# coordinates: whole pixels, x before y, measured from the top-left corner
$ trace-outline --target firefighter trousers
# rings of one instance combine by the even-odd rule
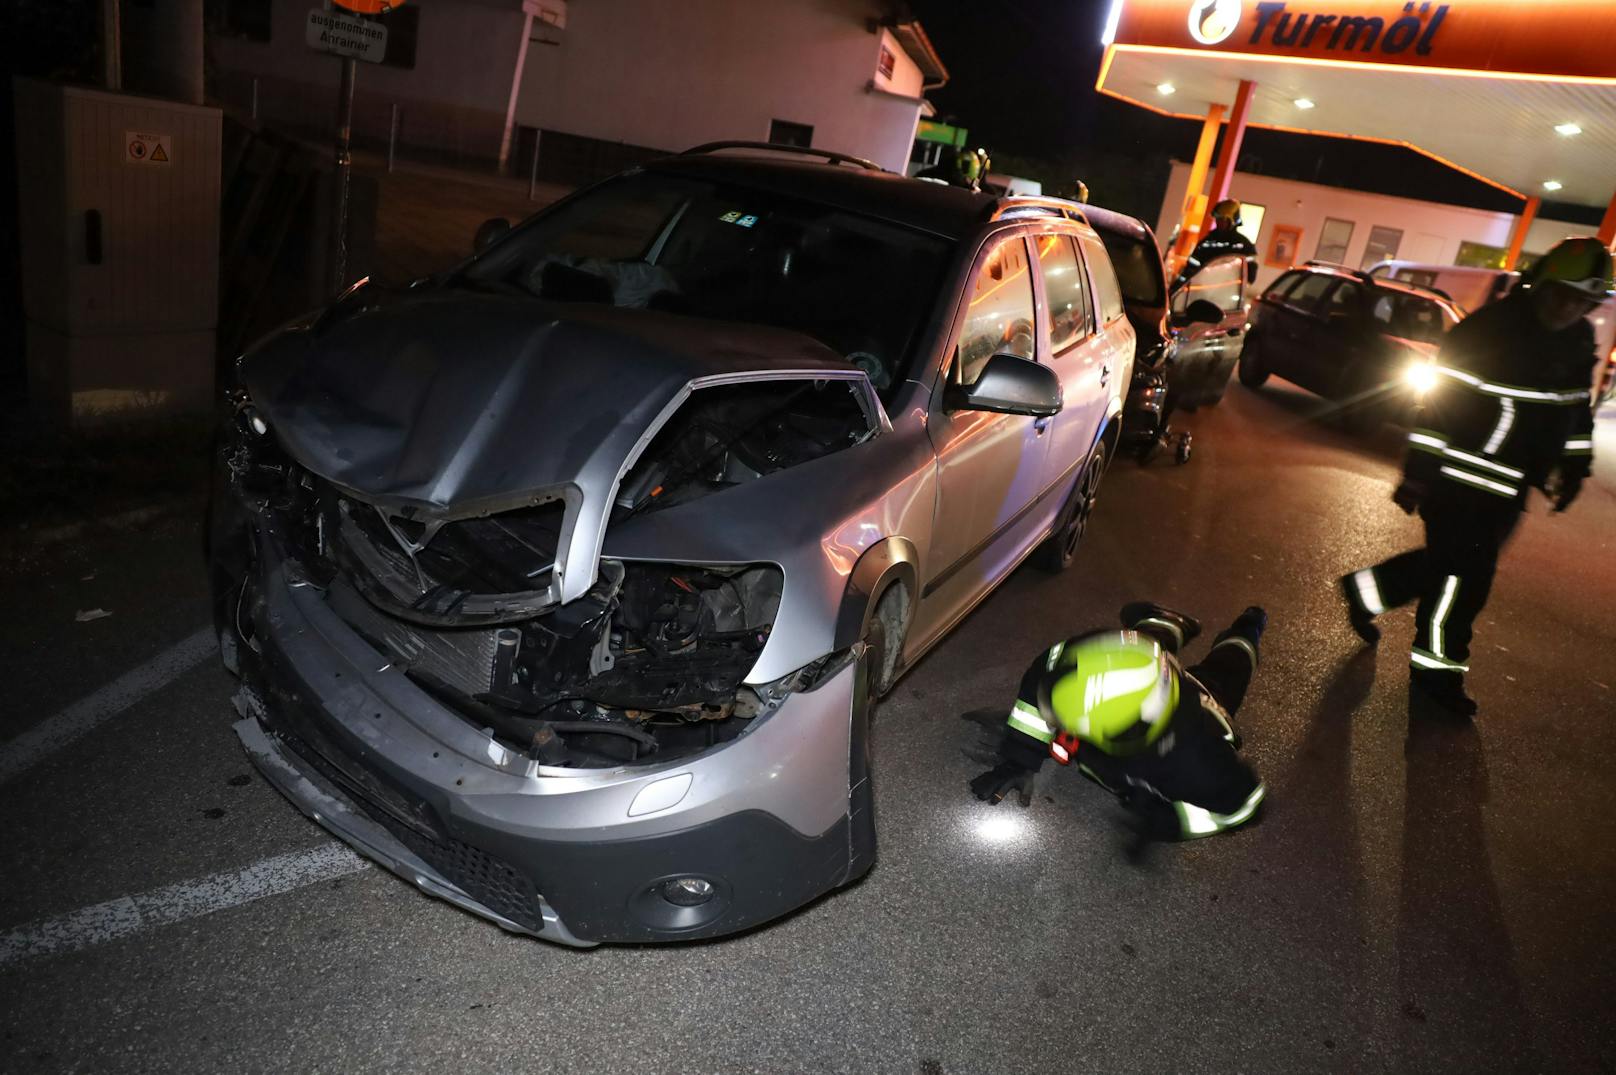
[[[1363,611],[1373,616],[1418,600],[1416,634],[1410,658],[1411,668],[1418,673],[1462,676],[1467,669],[1474,623],[1488,600],[1500,553],[1520,520],[1521,510],[1518,500],[1456,490],[1431,498],[1420,510],[1426,533],[1426,544],[1350,576],[1349,599]]]

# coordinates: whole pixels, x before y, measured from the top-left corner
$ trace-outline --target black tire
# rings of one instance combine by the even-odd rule
[[[904,632],[908,617],[910,600],[906,588],[899,582],[885,590],[877,601],[866,628],[864,641],[868,647],[868,689],[871,700],[878,700],[891,690],[897,679]]]
[[[1052,574],[1060,573],[1071,565],[1080,546],[1097,500],[1099,490],[1106,468],[1108,448],[1103,439],[1096,447],[1082,470],[1051,535],[1034,553],[1034,560],[1041,569]]]
[[[1254,389],[1260,387],[1268,380],[1270,373],[1262,359],[1259,343],[1259,337],[1254,333],[1249,332],[1237,364],[1238,378],[1243,386]]]

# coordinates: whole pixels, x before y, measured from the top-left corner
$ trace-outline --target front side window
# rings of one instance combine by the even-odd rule
[[[1036,239],[1050,323],[1050,353],[1056,354],[1089,334],[1089,299],[1087,282],[1070,238],[1063,235],[1044,235]]]
[[[922,325],[938,299],[953,246],[946,239],[810,201],[721,182],[644,172],[613,180],[534,217],[444,283],[528,295],[548,300],[656,310],[688,317],[785,328],[813,337],[865,371],[885,402],[908,376]]]
[[[1033,290],[1025,241],[1020,236],[999,242],[980,265],[969,297],[965,319],[956,353],[955,376],[959,384],[974,384],[990,357],[998,353],[1006,353],[1029,359],[1035,358]]]
[[[1123,315],[1124,307],[1121,287],[1109,257],[1100,241],[1096,238],[1086,235],[1079,237],[1085,261],[1093,278],[1094,300],[1098,324],[1105,325]]]

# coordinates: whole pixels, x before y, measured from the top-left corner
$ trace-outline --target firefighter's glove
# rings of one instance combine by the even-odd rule
[[[1562,475],[1556,493],[1553,512],[1558,513],[1566,511],[1580,494],[1584,478],[1580,475]]]
[[[1396,489],[1392,496],[1394,503],[1406,514],[1412,514],[1419,509],[1426,496],[1426,489],[1424,485],[1405,479]]]
[[[1024,808],[1031,806],[1033,794],[1033,782],[1037,772],[1012,761],[1004,761],[970,781],[971,792],[980,800],[995,806],[1013,792],[1017,792],[1020,806]]]

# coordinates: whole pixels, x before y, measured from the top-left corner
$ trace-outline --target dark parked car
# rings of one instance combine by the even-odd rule
[[[1258,387],[1274,374],[1340,403],[1342,417],[1349,426],[1363,431],[1404,413],[1435,383],[1431,363],[1443,336],[1460,320],[1460,310],[1450,301],[1432,291],[1338,266],[1313,263],[1280,276],[1262,295],[1251,312],[1249,334],[1239,363],[1239,379],[1248,387]]]
[[[1147,458],[1165,439],[1173,438],[1180,463],[1190,458],[1189,434],[1170,435],[1164,406],[1169,388],[1174,394],[1173,406],[1189,408],[1218,401],[1229,379],[1239,347],[1225,343],[1243,330],[1246,316],[1244,258],[1226,258],[1209,264],[1191,285],[1169,299],[1165,269],[1151,229],[1137,218],[1086,204],[1081,210],[1104,244],[1121,283],[1126,312],[1136,337],[1134,374],[1124,418],[1124,445]]]

